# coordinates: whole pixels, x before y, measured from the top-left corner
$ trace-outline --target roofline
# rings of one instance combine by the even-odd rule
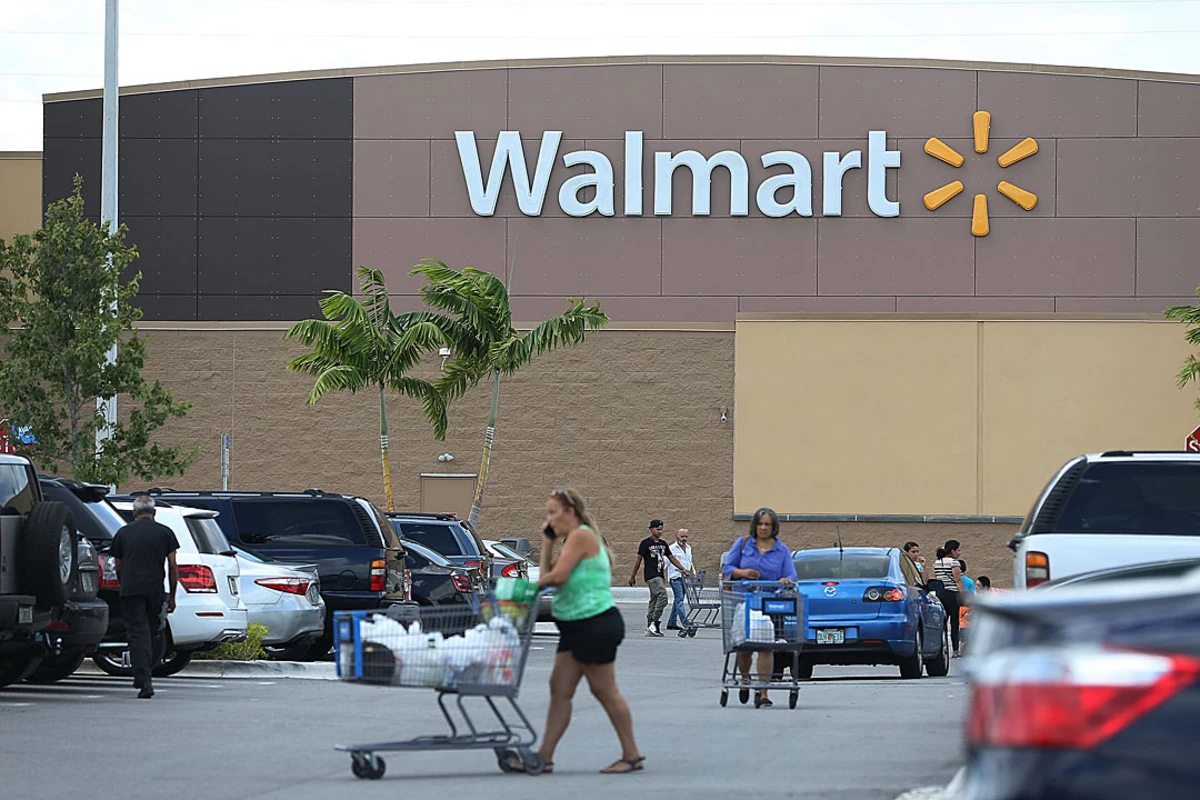
[[[289,81],[479,70],[522,69],[553,67],[692,64],[899,67],[934,69],[976,70],[1191,83],[1200,83],[1200,75],[1191,74],[1076,66],[958,60],[781,55],[624,55],[614,56],[436,62],[419,64],[310,70],[188,80],[121,87],[119,91],[123,95]],[[43,102],[58,102],[102,97],[102,88],[43,94]]]

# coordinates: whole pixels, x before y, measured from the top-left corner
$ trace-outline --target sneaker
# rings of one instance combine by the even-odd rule
[[[681,627],[677,625],[673,625],[669,624],[667,627],[667,630],[681,630]]]
[[[654,624],[655,631],[657,636],[664,636],[661,629],[661,622],[657,620]]]
[[[648,626],[645,632],[645,636],[649,638],[653,638],[658,635],[654,630],[653,626]]]
[[[151,699],[155,694],[152,683],[148,678],[141,687],[137,697],[140,699]]]

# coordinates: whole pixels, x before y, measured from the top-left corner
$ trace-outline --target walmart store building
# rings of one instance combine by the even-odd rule
[[[530,324],[563,310],[565,297],[597,297],[615,324],[574,350],[553,354],[505,384],[484,528],[490,535],[533,535],[549,488],[569,483],[582,489],[621,556],[620,580],[651,516],[692,529],[701,560],[710,566],[759,505],[786,514],[785,538],[792,547],[919,542],[929,551],[947,537],[960,538],[973,572],[1009,577],[1006,540],[1052,470],[1077,453],[1116,448],[1180,448],[1195,422],[1191,393],[1176,390],[1173,376],[1188,351],[1179,325],[1161,320],[1164,307],[1191,301],[1200,277],[1200,77],[974,63],[723,57],[450,64],[276,75],[126,88],[121,97],[120,215],[138,246],[151,369],[196,409],[170,436],[203,445],[199,462],[175,486],[219,487],[221,434],[232,434],[232,488],[319,487],[382,496],[373,398],[337,396],[305,409],[306,380],[284,370],[296,347],[281,340],[288,323],[314,315],[323,289],[351,290],[356,264],[384,270],[398,311],[418,306],[411,266],[425,255],[501,273],[512,264],[515,317]],[[44,152],[1,159],[0,236],[38,226],[41,204],[65,195],[79,172],[93,213],[99,213],[101,99],[89,92],[46,97]],[[400,505],[463,509],[478,462],[489,393],[480,391],[457,407],[448,441],[435,443],[410,402],[392,403],[394,463]]]

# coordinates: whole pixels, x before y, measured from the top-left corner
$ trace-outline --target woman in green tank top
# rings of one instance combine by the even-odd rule
[[[643,761],[636,744],[629,706],[616,684],[614,664],[617,648],[624,636],[624,622],[613,600],[611,588],[611,564],[608,548],[578,491],[558,488],[548,499],[541,552],[539,585],[556,587],[552,600],[553,615],[561,636],[550,680],[550,703],[540,753],[546,763],[546,772],[552,772],[554,752],[571,719],[573,695],[581,679],[586,676],[590,690],[605,709],[623,748],[621,758],[600,772],[614,775],[643,770]],[[552,556],[555,543],[562,543],[556,559]]]

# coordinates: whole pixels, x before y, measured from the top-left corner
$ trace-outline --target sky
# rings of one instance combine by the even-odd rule
[[[621,55],[797,55],[960,59],[1200,73],[1200,0],[736,0],[218,0],[120,0],[119,82],[124,85],[288,71],[470,60]],[[41,150],[42,94],[103,87],[105,0],[0,0],[0,151]]]

